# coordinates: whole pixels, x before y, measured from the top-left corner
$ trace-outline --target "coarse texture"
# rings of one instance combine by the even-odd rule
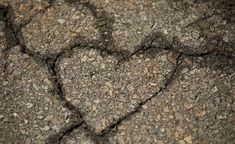
[[[22,24],[26,22],[31,19],[31,17],[36,15],[38,13],[47,7],[48,7],[50,3],[49,0],[1,0],[0,4],[7,6],[11,6],[15,16],[14,19],[15,23],[18,24]]]
[[[89,9],[81,5],[73,5],[66,3],[62,2],[58,2],[52,7],[48,8],[45,13],[37,15],[23,30],[23,34],[26,44],[29,49],[42,54],[49,54],[57,52],[60,52],[61,49],[68,47],[70,43],[74,41],[79,35],[87,40],[96,40],[99,38],[99,34],[95,26],[94,19]]]
[[[173,10],[169,9],[167,1],[157,0],[144,1],[140,0],[123,0],[119,1],[113,0],[105,0],[107,1],[99,0],[91,0],[90,3],[96,5],[97,7],[101,7],[110,15],[114,17],[113,27],[113,31],[112,35],[115,41],[116,45],[114,49],[120,50],[122,49],[127,50],[132,52],[136,49],[134,48],[139,45],[142,39],[153,32],[157,30],[163,32],[167,32],[171,28],[173,23],[180,18],[180,14],[176,13],[173,18]]]
[[[196,64],[190,67],[186,67],[182,70],[181,75],[167,90],[142,106],[143,110],[139,113],[137,113],[131,118],[125,121],[118,126],[116,134],[110,137],[110,143],[178,143],[183,144],[190,143],[233,143],[235,130],[234,127],[234,113],[233,113],[235,106],[234,102],[235,96],[235,73],[229,75],[225,74],[221,71],[198,67]]]
[[[83,130],[81,126],[80,128],[75,130],[69,135],[64,136],[62,140],[61,139],[61,143],[66,144],[79,144],[77,143],[86,144],[95,144],[91,138],[88,133]]]
[[[235,10],[235,1],[225,0],[120,0],[0,0],[0,123],[0,143],[46,143],[50,144],[69,143],[175,143],[183,144],[190,143],[234,143],[234,126],[235,46],[234,36],[235,32],[234,18]]]
[[[124,49],[133,52],[138,45],[140,44],[141,40],[150,34],[157,31],[168,35],[168,36],[173,42],[176,38],[179,43],[183,43],[185,45],[175,47],[183,52],[194,53],[192,52],[203,53],[214,50],[227,51],[234,53],[234,48],[230,45],[226,47],[227,43],[234,43],[233,39],[235,33],[234,24],[223,19],[220,15],[216,15],[217,9],[212,2],[205,2],[201,1],[197,2],[191,1],[178,1],[178,2],[171,0],[166,1],[158,0],[149,1],[135,0],[123,0],[119,1],[113,0],[100,1],[94,0],[89,1],[98,7],[101,7],[114,17],[113,30],[112,35],[115,41],[115,49]]]
[[[180,43],[184,44],[184,46],[176,47],[177,48],[184,52],[191,53],[204,53],[212,51],[221,52],[226,53],[227,52],[235,55],[234,50],[234,40],[235,30],[234,23],[231,23],[230,18],[231,13],[234,13],[235,1],[220,1],[215,0],[209,1],[197,0],[199,1],[190,0],[184,1],[186,0],[168,0],[169,5],[177,12],[183,13],[183,17],[177,25],[176,23],[176,27],[177,32],[169,33],[171,35],[176,36],[176,37]]]
[[[28,57],[28,56],[20,53],[19,47],[16,47],[10,52],[8,60],[7,67],[4,74],[5,78],[1,78],[0,91],[1,89],[0,96],[1,103],[0,106],[0,143],[7,143],[11,142],[18,143],[43,143],[48,136],[55,133],[64,126],[70,121],[70,112],[61,106],[60,102],[56,98],[50,91],[52,87],[51,83],[48,78],[48,74],[47,70],[41,67],[33,61],[33,59]]]
[[[5,28],[4,23],[0,21],[0,75],[2,73],[4,65],[4,51],[6,48],[5,32],[2,30]]]
[[[177,28],[182,28],[181,22],[180,24],[181,19],[185,19],[183,13],[175,11],[169,7],[167,1],[155,0],[151,1],[133,0],[127,0],[129,1],[123,0],[119,1],[111,0],[103,1],[91,0],[90,3],[96,5],[103,8],[108,13],[114,17],[113,27],[113,31],[112,35],[114,39],[116,44],[115,49],[124,49],[133,52],[138,44],[139,45],[142,39],[153,32],[158,31],[164,32],[165,34],[169,34],[172,36],[181,36],[177,30]],[[189,32],[182,33],[189,36],[187,36],[190,41],[195,40],[190,46],[195,43],[199,44],[198,42],[194,42],[198,39],[193,35],[198,35],[199,32],[194,28],[194,32],[187,33]]]
[[[75,50],[74,55],[69,58],[64,58],[60,64],[60,72],[65,92],[66,97],[72,104],[80,108],[85,115],[86,121],[95,128],[96,132],[98,133],[106,127],[109,123],[130,111],[141,101],[150,97],[162,87],[164,86],[164,81],[167,75],[171,72],[174,67],[174,63],[170,62],[166,57],[171,54],[164,51],[150,50],[139,54],[133,55],[129,60],[123,61],[118,65],[117,63],[117,59],[113,56],[102,57],[99,51],[95,50],[77,49],[79,50]]]

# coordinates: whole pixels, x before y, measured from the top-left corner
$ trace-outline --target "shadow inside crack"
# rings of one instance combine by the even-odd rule
[[[105,12],[101,12],[101,14],[97,14],[96,10],[97,8],[88,4],[87,4],[93,12],[97,20],[101,19],[107,19],[102,25],[98,26],[100,33],[102,37],[100,41],[105,45],[100,47],[96,42],[92,47],[97,50],[101,52],[100,48],[102,47],[102,51],[106,56],[112,55],[116,57],[121,55],[120,61],[124,61],[128,60],[131,56],[140,54],[141,52],[145,53],[150,59],[156,57],[157,52],[164,50],[169,51],[176,55],[181,55],[190,59],[194,62],[198,64],[202,67],[208,67],[215,70],[220,70],[226,73],[230,73],[235,71],[235,62],[234,53],[230,50],[223,49],[223,45],[225,47],[235,48],[233,43],[212,44],[208,39],[207,43],[206,48],[211,48],[212,50],[200,53],[189,51],[188,47],[176,40],[172,42],[173,41],[168,40],[168,36],[164,34],[157,32],[153,33],[146,37],[138,47],[134,53],[127,53],[127,51],[119,51],[117,52],[114,48],[114,44],[112,36],[112,19],[108,19]],[[8,25],[6,33],[14,33],[7,36],[8,43],[8,47],[11,47],[16,44],[12,44],[12,41],[15,41],[22,46],[22,53],[26,54],[35,59],[39,62],[44,60],[44,66],[46,63],[51,74],[51,80],[54,85],[54,90],[59,96],[63,106],[71,110],[71,111],[75,110],[75,113],[81,113],[70,103],[69,105],[66,100],[66,96],[63,91],[64,91],[64,87],[61,81],[58,71],[58,67],[60,60],[67,57],[67,54],[72,54],[72,51],[77,47],[72,46],[67,50],[63,51],[59,54],[57,56],[51,55],[45,57],[39,54],[33,54],[28,50],[23,41],[23,36],[22,38],[16,37],[21,33],[15,34],[14,27]],[[112,123],[102,131],[100,135],[104,136],[110,132],[110,130],[116,127],[123,121],[135,113],[138,112],[142,105],[146,103],[149,99],[139,102],[139,104],[135,110],[136,111],[125,114],[116,121]],[[72,123],[68,126],[60,130],[60,132],[56,135],[49,137],[48,141],[52,140],[51,143],[55,143],[66,135],[70,133],[75,129],[81,126],[81,123]],[[7,16],[8,8],[0,5],[0,20],[7,22],[11,22],[11,17],[7,21]],[[89,133],[93,133],[87,125],[83,129],[89,131]],[[88,42],[82,47],[90,47]],[[80,114],[82,120],[83,114]],[[221,36],[217,39],[221,40]],[[103,33],[108,32],[108,35]],[[108,39],[109,42],[104,42]]]
[[[6,16],[8,11],[8,7],[1,5],[0,6],[0,21],[5,21],[6,20]]]
[[[223,19],[230,23],[235,23],[235,17],[234,19],[235,11],[235,1],[231,0],[187,0],[167,0],[170,6],[176,8],[176,9],[181,11],[185,11],[194,5],[201,4],[206,4],[210,7],[214,9],[215,13],[222,16]]]

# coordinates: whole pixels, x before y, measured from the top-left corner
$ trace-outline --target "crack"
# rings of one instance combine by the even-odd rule
[[[22,33],[22,26],[19,26],[15,25],[13,20],[14,16],[11,8],[9,7],[5,7],[0,5],[0,12],[3,13],[3,19],[6,28],[4,29],[6,34],[6,49],[4,49],[4,58],[5,62],[3,67],[4,67],[3,71],[5,72],[7,68],[7,62],[9,51],[15,46],[19,45],[20,47],[20,51],[22,54],[26,54],[30,57],[31,57],[39,64],[45,66],[47,66],[49,73],[50,77],[49,78],[53,85],[54,91],[54,93],[58,95],[58,99],[61,103],[62,106],[66,108],[70,111],[72,112],[72,116],[71,116],[73,120],[70,125],[63,128],[61,130],[56,136],[50,137],[48,138],[49,142],[54,140],[55,141],[59,141],[67,134],[73,131],[73,130],[81,125],[81,123],[84,123],[83,119],[79,110],[73,105],[68,101],[66,100],[62,85],[59,74],[58,73],[58,69],[57,60],[64,54],[73,50],[73,47],[77,46],[80,44],[72,45],[74,46],[70,48],[70,51],[62,51],[61,53],[48,55],[42,55],[38,52],[34,52],[27,48]],[[47,7],[49,8],[51,5]]]
[[[77,0],[64,0],[67,2],[71,4],[76,4],[76,3],[80,4],[89,9],[95,19],[96,23],[96,27],[99,31],[100,35],[100,40],[99,47],[103,49],[107,49],[111,51],[113,51],[115,47],[115,44],[114,39],[112,35],[113,30],[114,16],[112,16],[105,11],[104,11],[102,7],[98,7],[94,5],[89,1]]]
[[[47,10],[53,6],[53,3],[57,0],[48,0],[48,5],[42,9],[37,12],[38,13],[33,14],[30,18],[26,20],[22,23],[18,24],[20,25],[15,25],[15,30],[16,32],[27,26],[31,21],[32,23],[32,20],[40,14],[44,14]]]
[[[110,133],[112,129],[116,128],[124,121],[140,111],[141,110],[143,105],[144,105],[152,99],[156,97],[161,93],[168,88],[168,87],[172,82],[176,76],[176,73],[177,75],[179,69],[178,69],[181,63],[181,59],[182,55],[178,55],[178,58],[177,56],[175,67],[169,75],[167,76],[163,87],[162,87],[150,97],[144,100],[143,100],[137,104],[133,110],[127,113],[113,122],[104,129],[98,134],[96,135],[99,137],[103,137]]]
[[[164,91],[171,83],[175,77],[176,77],[179,70],[179,67],[181,63],[181,57],[187,57],[194,58],[203,57],[201,58],[212,56],[234,59],[235,58],[231,55],[224,53],[219,53],[215,51],[213,51],[202,53],[186,53],[168,46],[171,46],[171,43],[170,45],[168,41],[165,47],[158,47],[152,46],[155,40],[150,40],[152,41],[146,41],[141,44],[143,45],[140,45],[138,50],[131,54],[128,54],[128,56],[124,57],[120,60],[120,62],[124,61],[137,54],[141,52],[147,51],[147,50],[151,49],[155,49],[166,50],[174,53],[178,55],[179,55],[176,61],[176,66],[171,74],[166,78],[164,87],[163,87],[149,98],[142,101],[134,108],[134,110],[127,113],[125,115],[114,122],[113,122],[102,131],[101,133],[97,134],[90,130],[92,129],[86,124],[85,123],[84,130],[87,131],[87,129],[94,139],[94,141],[100,141],[100,140],[104,141],[104,140],[109,133],[115,128],[122,123],[122,122],[141,110],[143,105],[145,104],[153,98],[155,97]],[[119,51],[119,53],[107,50],[102,50],[96,47],[91,47],[89,48],[94,49],[105,52],[108,55],[112,55],[116,57],[118,57],[120,55],[124,55],[125,51]],[[146,45],[147,43],[147,47]]]
[[[7,62],[9,51],[12,47],[16,46],[19,41],[18,40],[16,37],[16,32],[15,34],[13,23],[11,19],[11,8],[9,7],[1,6],[0,8],[3,15],[2,21],[4,22],[4,27],[3,31],[5,35],[6,38],[5,42],[6,40],[6,46],[4,50],[3,51],[3,60],[4,58],[3,65],[3,72],[4,74],[7,68]]]
[[[43,9],[29,18],[27,21],[18,25],[14,23],[14,20],[15,16],[12,8],[8,6],[4,6],[0,5],[0,13],[2,13],[2,14],[0,18],[1,21],[1,18],[5,25],[4,31],[6,39],[6,47],[3,51],[3,60],[4,58],[3,65],[3,72],[4,74],[7,68],[7,60],[9,55],[9,51],[14,47],[18,45],[21,47],[21,52],[25,54],[27,54],[32,57],[38,62],[42,61],[42,56],[39,55],[39,53],[35,53],[27,48],[21,31],[23,27],[24,27],[32,21],[33,17],[41,13],[45,13],[47,9],[51,7],[54,0],[49,0],[48,2],[48,6]]]
[[[6,70],[7,64],[8,54],[11,48],[17,45],[21,46],[21,53],[26,54],[34,59],[39,64],[47,67],[50,76],[49,78],[53,85],[53,91],[56,95],[62,106],[72,112],[72,121],[64,127],[56,134],[49,137],[47,143],[61,143],[61,140],[66,136],[70,134],[76,129],[82,127],[88,134],[95,143],[103,142],[107,142],[107,136],[112,130],[116,128],[129,118],[140,111],[145,104],[165,91],[179,74],[182,61],[183,58],[187,57],[191,59],[198,58],[208,59],[213,61],[212,57],[222,58],[216,61],[223,59],[226,63],[229,60],[235,61],[234,55],[225,51],[221,52],[216,50],[212,50],[204,53],[192,53],[188,52],[183,45],[178,44],[178,42],[169,42],[164,34],[158,32],[150,34],[150,35],[143,39],[140,45],[136,47],[136,51],[132,53],[124,50],[118,50],[114,49],[115,45],[112,35],[114,19],[106,12],[102,8],[100,9],[89,2],[81,2],[81,0],[65,0],[71,4],[77,2],[88,8],[96,19],[97,25],[100,35],[100,40],[96,41],[85,41],[80,35],[71,43],[69,47],[63,48],[60,52],[52,54],[45,54],[43,55],[38,52],[35,52],[27,48],[21,31],[26,25],[32,21],[33,17],[26,21],[20,25],[15,25],[13,20],[14,16],[11,7],[0,6],[0,12],[3,16],[0,15],[0,20],[5,23],[6,43],[7,48],[4,51],[4,71]],[[102,56],[111,55],[118,59],[120,63],[127,60],[138,53],[153,49],[166,50],[175,54],[178,56],[176,60],[175,66],[163,81],[165,85],[162,87],[150,97],[139,102],[132,111],[125,114],[110,124],[98,134],[95,133],[93,129],[86,122],[82,113],[70,102],[66,98],[66,96],[59,70],[59,64],[62,59],[66,57],[70,57],[76,48],[85,49],[94,49],[99,51]],[[52,6],[54,0],[50,0],[47,7],[35,15],[45,13],[48,8]],[[228,66],[234,67],[233,63]],[[226,65],[221,62],[222,67]],[[152,53],[153,56],[156,53]]]
[[[182,44],[178,41],[174,39],[171,43],[164,34],[159,32],[155,32],[145,37],[140,44],[140,45],[136,46],[136,50],[132,53],[127,53],[125,56],[122,51],[120,52],[123,57],[119,60],[117,66],[119,66],[121,62],[127,61],[133,56],[146,51],[151,50],[165,50],[169,52],[171,52],[176,55],[181,55],[186,58],[190,59],[193,63],[197,63],[200,67],[207,67],[216,70],[222,70],[228,74],[234,71],[235,71],[235,56],[233,52],[227,51],[224,49],[220,50],[221,47],[217,45],[213,45],[213,49],[205,52],[189,52],[189,47]],[[227,45],[224,47],[232,47],[232,44],[230,44],[222,43]],[[210,46],[211,39],[209,39],[207,46],[209,45]],[[154,52],[151,54],[153,57],[156,52]]]
[[[227,51],[225,49],[219,50],[220,46],[215,45],[214,47],[213,45],[213,49],[205,52],[189,52],[188,47],[188,46],[183,45],[174,39],[173,42],[169,42],[166,38],[162,33],[157,32],[152,34],[151,34],[145,38],[143,40],[140,45],[136,47],[136,51],[129,56],[130,57],[144,51],[152,49],[156,49],[169,51],[175,54],[181,54],[181,55],[190,59],[195,62],[198,61],[195,59],[201,59],[205,62],[203,63],[211,63],[211,62],[220,64],[225,65],[235,70],[235,56],[233,52]],[[232,47],[232,44],[226,44],[226,47]],[[210,45],[210,41],[209,41],[207,45],[207,46]],[[233,63],[230,62],[232,61]]]
[[[59,74],[58,73],[58,66],[56,65],[57,57],[54,58],[56,59],[52,59],[50,58],[46,59],[47,67],[48,65],[48,70],[50,74],[50,80],[52,81],[54,89],[53,87],[53,89],[55,94],[57,94],[59,99],[62,103],[62,105],[66,108],[71,111],[75,111],[75,113],[78,113],[80,118],[81,116],[80,111],[76,110],[75,106],[71,104],[71,103],[66,100],[64,91],[62,85],[61,79]]]
[[[96,133],[95,134],[94,130],[91,130],[90,126],[86,123],[85,122],[82,128],[84,131],[88,133],[88,135],[92,141],[96,144],[103,143],[101,144],[106,143],[108,142],[108,141],[106,137],[98,137]]]
[[[68,135],[72,133],[73,131],[74,130],[82,126],[83,122],[79,122],[81,123],[73,123],[68,126],[64,127],[60,132],[54,135],[48,136],[50,137],[46,140],[46,144],[60,144],[63,138]]]
[[[64,136],[68,135],[69,134],[74,130],[78,128],[82,125],[83,125],[83,129],[89,134],[93,141],[97,143],[97,141],[94,135],[94,133],[91,127],[89,126],[88,125],[84,119],[84,117],[80,110],[77,108],[70,102],[66,99],[66,95],[63,86],[62,78],[61,78],[59,65],[61,60],[66,57],[70,57],[75,49],[85,49],[83,48],[90,49],[98,43],[96,41],[84,42],[84,40],[82,37],[78,36],[76,40],[70,44],[71,45],[67,48],[62,49],[59,53],[49,55],[44,57],[45,62],[48,67],[48,70],[50,74],[50,79],[53,85],[53,92],[58,95],[58,100],[61,102],[62,106],[66,108],[73,113],[75,121],[76,122],[72,122],[72,124],[61,129],[59,133],[55,135],[48,138],[48,143],[60,143]]]
[[[184,26],[186,28],[190,27],[197,24],[202,21],[212,18],[215,14],[216,13],[211,13],[213,14],[207,14],[206,16],[206,14],[194,21]]]

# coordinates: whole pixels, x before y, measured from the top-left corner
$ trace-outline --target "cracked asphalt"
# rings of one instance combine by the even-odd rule
[[[233,144],[235,140],[235,38],[235,2],[231,0],[150,0],[146,1],[142,0],[0,0],[0,144],[44,144],[97,144],[133,144],[151,143],[162,144],[166,143],[189,144],[213,143],[218,144]]]

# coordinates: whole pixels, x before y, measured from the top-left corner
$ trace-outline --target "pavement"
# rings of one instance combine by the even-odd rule
[[[0,144],[96,144],[148,144],[152,143],[161,144],[205,144],[209,143],[218,144],[233,144],[235,140],[235,48],[235,2],[230,0],[150,0],[146,1],[142,0],[0,0],[0,118]]]

